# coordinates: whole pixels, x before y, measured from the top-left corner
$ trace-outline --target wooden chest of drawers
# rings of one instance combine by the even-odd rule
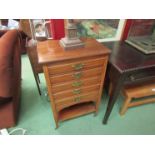
[[[51,105],[56,125],[58,128],[58,122],[89,113],[93,112],[97,113],[99,106],[102,93],[103,84],[105,75],[108,58],[109,53],[109,49],[108,49],[93,39],[84,39],[85,47],[67,51],[64,51],[60,46],[58,41],[47,41],[38,43],[38,57],[39,61],[43,66],[45,76],[48,89],[49,96],[51,101]]]

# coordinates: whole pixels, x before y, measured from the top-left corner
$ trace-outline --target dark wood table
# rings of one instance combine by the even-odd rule
[[[107,74],[109,77],[109,79],[113,86],[107,107],[105,115],[103,120],[103,124],[107,124],[108,119],[110,115],[116,100],[123,86],[127,84],[127,85],[136,84],[142,83],[146,81],[151,81],[155,79],[155,54],[146,55],[141,52],[140,51],[124,42],[109,42],[107,43],[102,43],[106,46],[112,50],[109,61],[108,67]]]

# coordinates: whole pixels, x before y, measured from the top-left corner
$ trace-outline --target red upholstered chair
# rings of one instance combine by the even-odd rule
[[[6,31],[0,31],[0,128],[6,128],[11,127],[15,125],[17,121],[19,108],[20,98],[20,91],[21,71],[21,38],[18,31],[16,30],[10,30]]]

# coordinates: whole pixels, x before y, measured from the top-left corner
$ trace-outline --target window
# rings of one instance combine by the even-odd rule
[[[4,30],[17,29],[19,28],[19,20],[11,19],[0,19],[0,30]]]

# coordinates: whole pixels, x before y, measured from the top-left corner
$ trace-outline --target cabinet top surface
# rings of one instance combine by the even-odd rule
[[[132,71],[140,69],[148,68],[153,67],[155,67],[155,54],[149,54],[147,55],[141,52],[140,51],[124,42],[107,42],[109,43],[104,43],[102,44],[110,48],[112,52],[111,53],[110,57],[109,62],[119,70],[122,72],[128,71]]]
[[[83,48],[79,48],[70,50],[65,50],[60,46],[59,41],[60,40],[49,40],[41,42],[38,42],[37,44],[38,60],[40,64],[44,64],[47,63],[60,61],[73,59],[78,58],[82,58],[92,56],[104,55],[108,55],[110,52],[110,50],[106,47],[104,46],[100,43],[93,39],[88,38],[86,39],[80,39],[84,42],[85,46]]]

